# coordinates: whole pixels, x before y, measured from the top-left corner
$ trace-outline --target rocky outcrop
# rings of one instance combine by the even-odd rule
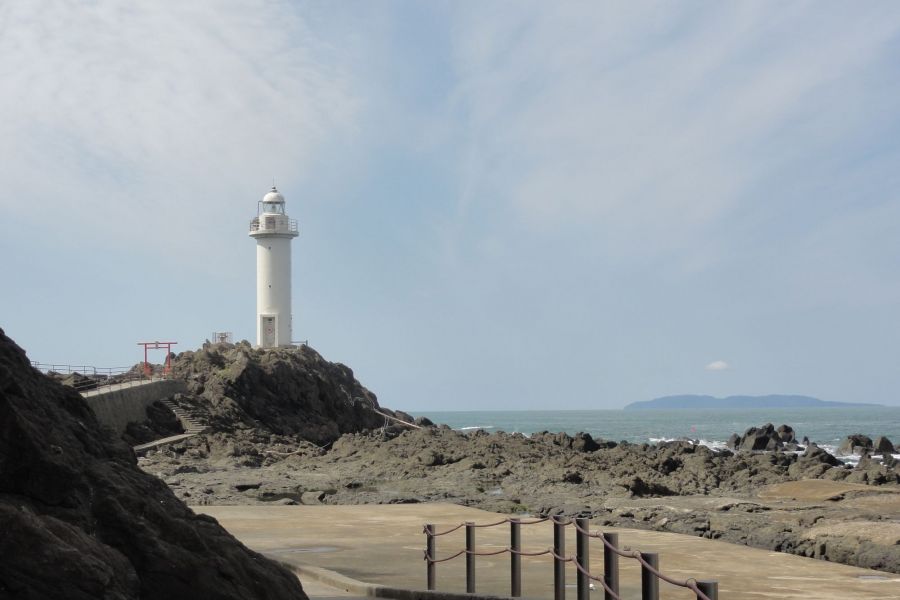
[[[823,449],[814,444],[810,444],[805,451],[796,462],[789,467],[788,472],[792,477],[797,479],[808,478],[817,478],[821,477],[833,467],[838,467],[843,465],[843,463]]]
[[[790,425],[782,424],[777,428],[776,433],[783,444],[788,444],[797,442],[793,428]]]
[[[0,331],[0,547],[0,598],[95,599],[243,598],[303,599],[307,598],[292,573],[243,546],[211,518],[194,514],[159,480],[139,470],[131,449],[121,441],[107,436],[80,395],[32,369],[25,353]]]
[[[573,437],[563,432],[553,433],[544,431],[532,434],[531,438],[540,442],[578,451],[579,452],[593,452],[601,448],[611,448],[616,446],[616,442],[610,442],[602,440],[594,440],[590,434],[582,432],[576,433]]]
[[[264,433],[298,437],[320,445],[332,443],[343,434],[378,428],[385,426],[385,417],[376,411],[394,415],[392,411],[379,407],[376,396],[357,381],[349,367],[327,361],[314,350],[306,346],[263,350],[251,348],[247,343],[235,344],[205,344],[202,350],[180,353],[173,362],[174,374],[186,382],[194,400],[187,398],[183,404],[215,432],[231,432],[242,429],[254,429]]]
[[[894,453],[894,446],[890,440],[886,437],[882,436],[878,436],[873,440],[873,444],[872,451],[879,454],[886,453]]]
[[[860,455],[868,451],[871,451],[873,447],[873,442],[871,438],[862,434],[853,434],[845,438],[838,447],[837,454],[847,456],[852,454],[856,454]]]
[[[769,423],[759,427],[749,427],[742,437],[734,432],[727,442],[727,447],[734,450],[747,451],[772,451],[782,449],[795,450],[801,448],[797,446],[794,429],[785,423],[776,429],[773,424]]]
[[[585,434],[543,433],[531,435],[456,431],[440,427],[394,433],[382,429],[340,436],[328,450],[287,436],[269,434],[257,429],[200,436],[148,454],[143,463],[145,468],[166,478],[179,497],[198,504],[253,504],[269,502],[308,504],[376,504],[430,502],[452,502],[499,512],[593,516],[599,523],[664,530],[721,539],[810,556],[816,551],[814,542],[801,540],[802,522],[789,531],[768,515],[757,494],[767,486],[811,478],[852,481],[852,477],[869,484],[890,484],[892,470],[875,464],[852,470],[823,449],[810,444],[804,453],[715,451],[688,441],[664,442],[656,445],[606,442]],[[872,510],[866,505],[852,514],[845,504],[829,513],[830,518],[870,518]],[[867,562],[855,557],[849,564],[895,564],[888,569],[900,572],[900,566],[879,548],[877,561]],[[638,510],[616,509],[618,501],[643,506]],[[723,507],[713,516],[705,507],[707,503]],[[787,507],[784,518],[796,520],[792,506]],[[827,559],[841,555],[829,551],[816,555]],[[883,493],[883,487],[870,486],[871,494]],[[667,509],[691,498],[685,508]]]
[[[503,499],[515,499],[514,506],[531,510],[584,497],[587,503],[604,496],[665,496],[694,494],[751,493],[761,485],[784,481],[813,472],[820,474],[841,464],[822,449],[810,449],[802,458],[792,453],[744,453],[718,452],[683,440],[655,445],[605,442],[584,434],[576,435],[541,433],[528,437],[518,434],[474,432],[467,434],[443,428],[406,431],[396,436],[382,430],[345,435],[335,441],[330,451],[296,439],[252,430],[228,433],[205,434],[147,454],[144,467],[166,478],[183,498],[195,503],[238,504],[283,497],[299,502],[309,492],[324,492],[316,501],[335,504],[396,501],[398,489],[408,501],[454,501],[491,508],[513,510]],[[250,476],[263,483],[259,490],[248,489],[236,494],[233,486]],[[317,473],[310,484],[302,482],[306,473]]]
[[[859,461],[855,469],[847,475],[846,481],[874,485],[895,484],[900,482],[900,470],[896,469],[894,461],[874,460],[866,454]]]

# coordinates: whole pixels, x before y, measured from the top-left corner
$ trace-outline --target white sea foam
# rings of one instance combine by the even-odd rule
[[[679,441],[684,442],[688,442],[694,444],[698,441],[689,438],[681,437],[677,438],[663,437],[649,437],[648,439],[650,443],[657,444],[665,442],[674,442]]]
[[[653,444],[658,444],[662,442],[668,442],[679,441],[691,443],[693,445],[698,445],[705,446],[713,450],[722,450],[727,448],[726,442],[722,441],[701,439],[679,438],[664,438],[666,437],[659,438],[649,437],[649,442]]]
[[[492,429],[495,427],[492,425],[488,425],[484,426],[471,426],[461,427],[457,429],[460,431],[476,430],[481,429],[483,430],[488,429]]]
[[[860,460],[861,456],[853,454],[847,455],[837,453],[837,446],[825,444],[820,444],[819,447],[825,450],[846,464],[856,467]],[[869,456],[875,463],[881,463],[883,459],[881,454],[873,454]],[[900,454],[895,453],[891,455],[895,460],[900,460]]]
[[[711,441],[703,439],[699,439],[700,445],[705,446],[713,450],[723,450],[728,448],[726,442],[714,440]]]

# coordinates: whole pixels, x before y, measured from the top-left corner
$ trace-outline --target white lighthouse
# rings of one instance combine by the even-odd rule
[[[257,217],[251,221],[249,235],[257,240],[257,347],[268,348],[290,345],[292,340],[291,287],[291,255],[290,246],[292,239],[298,235],[297,221],[288,218],[285,212],[285,199],[274,186],[259,202]]]

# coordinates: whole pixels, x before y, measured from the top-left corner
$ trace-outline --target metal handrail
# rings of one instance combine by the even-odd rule
[[[250,221],[249,232],[260,231],[271,231],[276,233],[285,231],[292,233],[298,232],[298,221],[295,219],[288,219],[286,228],[283,226],[279,226],[276,221],[275,227],[269,227],[261,226],[261,222],[259,218],[255,218]]]
[[[475,593],[475,556],[490,556],[509,553],[511,557],[511,597],[521,597],[521,556],[539,556],[550,553],[554,560],[554,600],[565,600],[565,562],[572,562],[577,570],[577,600],[589,600],[589,581],[597,581],[603,586],[605,600],[620,600],[619,589],[618,556],[636,560],[641,564],[642,600],[659,600],[658,580],[691,590],[698,600],[718,600],[718,582],[714,580],[699,580],[692,578],[682,581],[666,575],[658,569],[658,554],[618,549],[618,533],[590,532],[587,519],[582,518],[565,520],[554,517],[546,517],[532,520],[506,518],[492,523],[480,524],[465,522],[440,532],[436,531],[433,524],[425,524],[423,531],[426,536],[426,546],[423,557],[427,564],[427,590],[434,590],[436,586],[436,564],[449,561],[462,555],[466,555],[466,593]],[[524,552],[521,548],[520,526],[540,523],[548,520],[552,521],[554,528],[554,547],[538,552]],[[476,551],[475,546],[475,528],[496,526],[510,523],[510,546],[494,551]],[[456,531],[464,527],[466,531],[466,548],[439,560],[436,556],[436,538]],[[590,574],[589,555],[589,541],[592,537],[603,541],[604,557],[604,575],[598,576]],[[565,528],[571,525],[575,528],[577,538],[577,551],[575,556],[565,556]]]
[[[37,361],[32,361],[31,366],[45,374],[52,372],[63,375],[76,373],[86,377],[87,381],[75,382],[71,387],[83,395],[93,395],[101,393],[103,389],[119,385],[129,387],[151,382],[170,378],[171,374],[167,373],[146,375],[143,371],[134,373],[135,367],[97,367],[89,365],[74,365],[50,363],[41,363]]]

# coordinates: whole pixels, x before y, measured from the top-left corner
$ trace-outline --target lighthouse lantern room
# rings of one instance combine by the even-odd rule
[[[299,235],[296,220],[289,219],[285,212],[285,201],[274,185],[258,204],[258,215],[251,221],[249,235],[257,240],[257,347],[268,348],[290,345],[292,338],[291,288],[291,261],[290,242]]]

